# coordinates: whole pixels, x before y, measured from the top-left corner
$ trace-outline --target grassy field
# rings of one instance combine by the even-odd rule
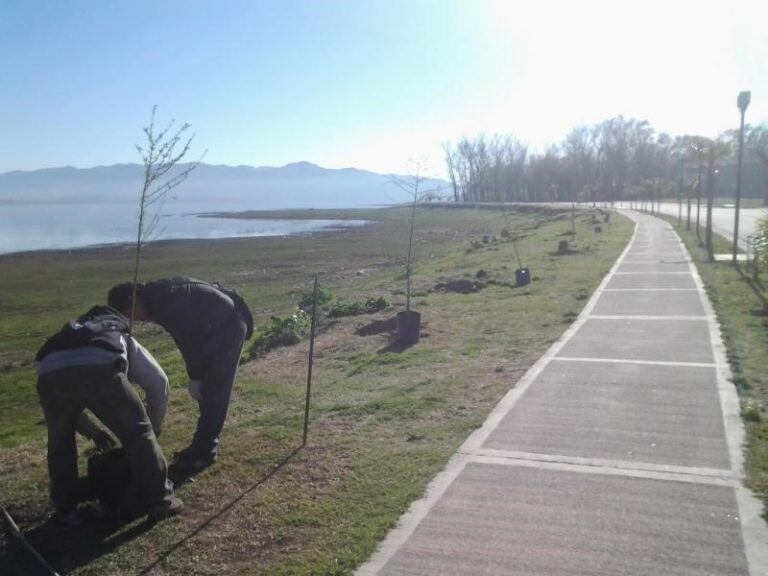
[[[62,574],[350,574],[368,555],[471,431],[480,425],[492,407],[573,320],[628,241],[634,226],[618,216],[596,233],[590,212],[579,212],[573,237],[569,213],[545,208],[505,210],[424,208],[417,212],[413,308],[422,313],[422,340],[404,351],[394,344],[388,321],[404,306],[404,260],[407,238],[407,211],[398,208],[351,213],[372,223],[365,227],[303,237],[157,243],[148,247],[144,278],[183,275],[220,281],[238,289],[252,307],[258,324],[293,310],[301,292],[310,288],[314,272],[338,301],[383,296],[394,304],[376,315],[324,320],[317,342],[309,445],[300,451],[307,343],[279,349],[241,366],[217,464],[179,491],[186,505],[183,515],[153,527],[138,522],[121,528],[96,522],[76,531],[57,531],[48,525],[45,430],[34,389],[32,357],[44,338],[73,316],[104,300],[108,287],[129,277],[132,253],[127,247],[0,256],[0,497],[30,538]],[[183,366],[170,338],[156,328],[142,327],[137,334],[165,367],[174,388],[161,444],[167,455],[186,445],[191,436],[198,411],[186,394]],[[35,574],[34,562],[3,535],[0,539],[0,574]],[[435,291],[437,283],[482,278],[482,290],[469,294]],[[515,289],[516,255],[505,229],[515,235],[522,263],[531,268],[533,283]],[[559,240],[572,242],[568,255],[556,255]],[[314,211],[304,217],[340,217]],[[81,456],[92,449],[83,441]]]
[[[685,220],[679,228],[676,219],[667,218],[683,239],[696,264],[718,317],[736,387],[739,393],[747,435],[746,446],[746,469],[749,487],[757,493],[768,507],[768,358],[766,352],[768,345],[768,277],[754,278],[752,264],[743,263],[736,268],[729,262],[708,262],[706,249],[698,242],[694,225],[691,231],[685,230]],[[730,254],[733,243],[715,234],[715,254]],[[704,228],[700,235],[704,239]]]

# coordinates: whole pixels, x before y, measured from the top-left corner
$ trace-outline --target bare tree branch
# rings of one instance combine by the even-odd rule
[[[157,131],[155,122],[157,106],[153,106],[149,124],[142,129],[146,143],[135,145],[136,149],[143,162],[144,169],[143,182],[140,194],[133,281],[134,285],[130,323],[132,328],[135,312],[136,288],[139,276],[142,248],[151,239],[158,228],[161,216],[160,211],[164,204],[168,192],[186,180],[199,165],[207,152],[203,152],[199,159],[187,166],[176,175],[169,174],[188,153],[195,135],[187,136],[187,132],[191,126],[186,123],[174,131],[175,120],[171,120],[162,130]]]

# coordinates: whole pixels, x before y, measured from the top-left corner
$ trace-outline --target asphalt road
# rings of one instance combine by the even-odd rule
[[[768,216],[768,211],[764,208],[741,208],[739,222],[739,245],[742,249],[747,250],[747,238],[755,232],[757,221]],[[713,229],[718,233],[732,240],[735,220],[735,207],[713,207]],[[678,216],[679,212],[679,207],[677,203],[661,203],[661,213]],[[700,211],[700,223],[704,227],[706,219],[706,205],[702,203]],[[696,214],[696,205],[694,201],[691,211],[692,222],[695,222]],[[687,217],[687,203],[683,203],[683,220]]]

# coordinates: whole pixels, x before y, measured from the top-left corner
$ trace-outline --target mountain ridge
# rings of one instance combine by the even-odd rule
[[[274,209],[281,208],[333,208],[356,207],[407,202],[409,196],[392,182],[393,176],[355,168],[325,168],[307,161],[299,161],[280,166],[218,165],[201,163],[191,176],[173,191],[173,195],[198,203],[212,203],[241,204],[246,208]],[[0,174],[0,200],[7,202],[105,202],[134,203],[143,179],[143,166],[135,163],[123,163],[109,166],[97,166],[89,168],[57,167],[26,171],[18,170]],[[423,181],[423,190],[434,189],[448,190],[448,183],[438,179],[430,178]],[[178,170],[184,169],[189,163],[177,165]]]

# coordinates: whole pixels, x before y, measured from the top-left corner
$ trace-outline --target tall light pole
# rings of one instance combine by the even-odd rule
[[[678,227],[680,227],[682,222],[682,215],[683,195],[684,167],[684,157],[681,155],[679,159],[679,167],[680,165],[678,188],[678,203],[679,207],[678,216]]]
[[[743,91],[739,93],[737,100],[737,106],[740,111],[740,120],[739,141],[737,167],[735,212],[732,262],[735,266],[737,262],[739,226],[739,221],[741,189],[741,179],[743,150],[745,113],[750,101],[751,91]]]

